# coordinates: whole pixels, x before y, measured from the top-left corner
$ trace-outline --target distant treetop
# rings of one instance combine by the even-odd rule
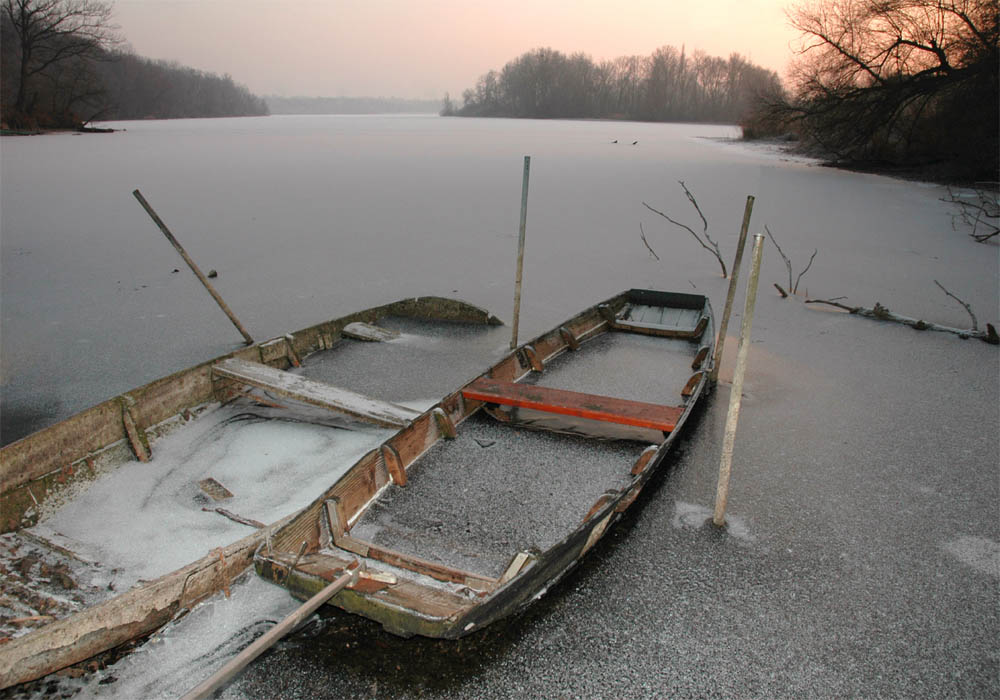
[[[626,56],[598,63],[583,53],[567,55],[550,48],[540,48],[530,51],[507,63],[500,71],[492,70],[480,77],[475,87],[464,91],[460,108],[446,95],[442,115],[544,118],[615,118],[654,121],[682,121],[736,123],[759,93],[781,91],[780,81],[776,73],[753,64],[735,53],[726,59],[709,56],[698,50],[689,57],[683,48],[662,47],[649,56]]]

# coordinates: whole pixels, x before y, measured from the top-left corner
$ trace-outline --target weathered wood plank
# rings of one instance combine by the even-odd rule
[[[216,364],[212,369],[217,375],[314,405],[344,413],[353,417],[385,427],[403,427],[420,413],[417,411],[293,374],[260,364],[231,358]]]
[[[395,339],[400,337],[400,333],[394,330],[388,329],[362,322],[355,322],[346,325],[342,330],[342,334],[348,337],[363,341],[372,342],[383,342]]]
[[[405,467],[397,451],[390,445],[386,444],[381,447],[383,460],[394,484],[404,487],[407,483],[407,476]]]
[[[684,408],[645,403],[612,397],[602,396],[496,380],[480,377],[465,388],[462,393],[468,398],[494,403],[577,417],[672,432]]]
[[[490,577],[462,570],[442,564],[365,542],[368,557],[390,565],[409,570],[426,575],[441,581],[467,585],[478,590],[491,588],[496,585],[497,580]]]

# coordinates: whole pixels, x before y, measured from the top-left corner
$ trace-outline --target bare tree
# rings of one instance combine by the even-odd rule
[[[792,26],[802,33],[793,77],[793,99],[783,105],[786,115],[810,141],[838,160],[904,164],[943,162],[965,171],[955,176],[995,179],[997,164],[998,80],[998,0],[807,0],[787,13]]]
[[[956,221],[960,221],[970,229],[969,236],[978,242],[984,243],[1000,235],[1000,183],[977,183],[973,191],[956,193],[949,188],[949,197],[942,200],[955,204],[958,210],[953,217],[953,229]]]
[[[5,81],[12,79],[16,81],[13,104],[7,110],[15,120],[30,117],[37,100],[36,84],[39,76],[59,74],[59,69],[82,60],[92,60],[101,56],[103,51],[120,41],[116,27],[111,23],[112,9],[110,4],[96,0],[2,0],[0,7],[0,21],[7,25],[4,35],[13,39],[13,46],[5,47],[4,58],[14,63],[4,73]]]

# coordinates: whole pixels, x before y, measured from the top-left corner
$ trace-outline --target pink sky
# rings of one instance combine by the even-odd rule
[[[583,52],[598,60],[633,54],[647,55],[660,46],[668,45],[725,57],[734,51],[783,75],[792,56],[789,46],[796,36],[788,26],[782,9],[793,0],[573,0],[499,0],[490,4],[476,0],[118,0],[114,3],[116,23],[137,53],[152,58],[174,60],[191,67],[232,76],[258,94],[318,96],[388,96],[440,99],[446,91],[457,97],[481,75],[534,48],[549,47],[566,53]]]

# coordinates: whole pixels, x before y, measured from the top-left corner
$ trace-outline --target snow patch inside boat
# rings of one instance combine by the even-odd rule
[[[287,416],[278,420],[249,402],[239,401],[208,412],[184,427],[153,443],[153,458],[149,463],[132,462],[101,478],[85,492],[33,528],[33,532],[106,567],[120,570],[114,587],[121,592],[141,580],[151,580],[250,533],[250,528],[215,512],[216,504],[200,490],[199,481],[210,477],[226,485],[234,495],[224,503],[227,511],[268,524],[308,504],[317,492],[336,479],[359,458],[391,435],[393,431],[371,427],[348,431],[336,427],[297,421]]]

